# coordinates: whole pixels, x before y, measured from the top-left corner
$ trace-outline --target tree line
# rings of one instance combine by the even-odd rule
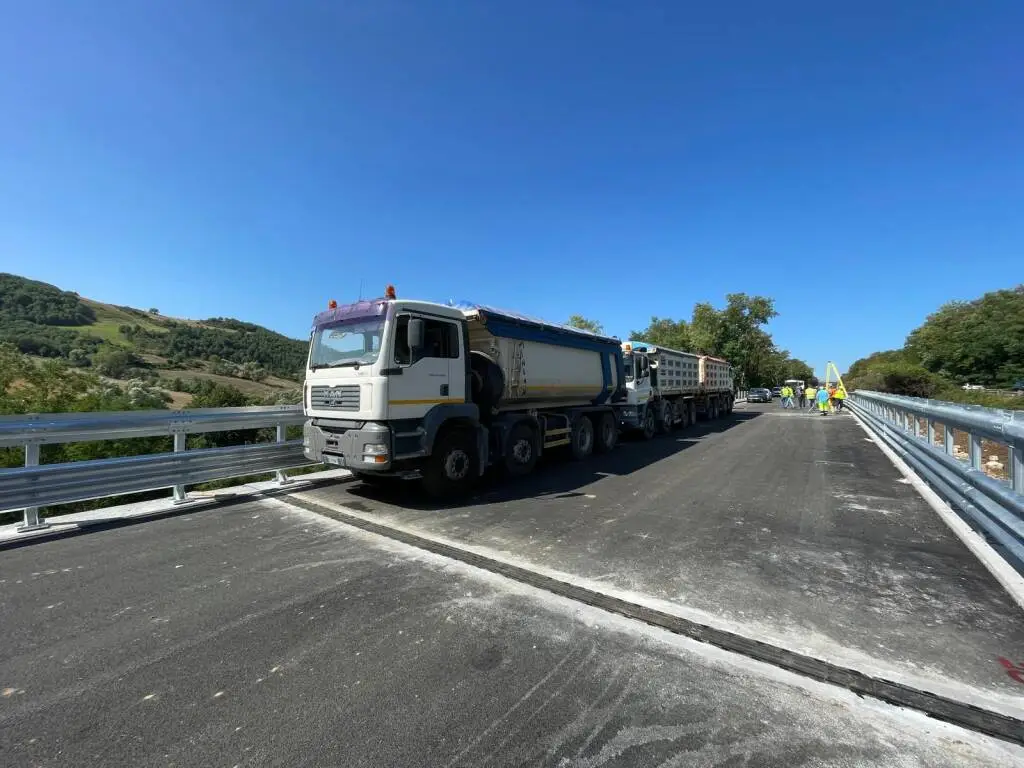
[[[0,273],[0,321],[28,323],[53,326],[77,326],[90,324],[96,320],[93,309],[81,301],[79,296],[72,292],[63,291],[49,284],[28,279],[8,273]]]
[[[944,304],[908,335],[902,348],[874,353],[853,363],[844,378],[849,388],[860,388],[919,397],[932,397],[1014,408],[1024,407],[1020,397],[1002,397],[998,394],[966,392],[960,388],[967,383],[997,390],[1007,390],[1024,386],[1024,284],[1014,288],[990,292],[972,301],[955,301]]]
[[[737,386],[742,388],[777,385],[787,379],[799,379],[816,383],[812,367],[802,360],[792,357],[787,350],[778,348],[764,326],[778,314],[773,298],[731,292],[726,297],[726,306],[720,310],[706,302],[696,303],[689,320],[653,317],[645,329],[630,331],[630,339],[643,341],[677,350],[711,355],[728,360],[735,369]],[[569,325],[596,333],[603,333],[602,323],[574,314],[568,321]]]

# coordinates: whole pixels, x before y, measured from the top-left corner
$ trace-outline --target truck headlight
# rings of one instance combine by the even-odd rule
[[[364,463],[386,463],[388,459],[388,446],[383,443],[367,443],[363,445],[362,456]]]

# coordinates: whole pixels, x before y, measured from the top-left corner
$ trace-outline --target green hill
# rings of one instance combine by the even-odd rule
[[[188,393],[198,381],[229,383],[249,395],[267,396],[297,388],[304,368],[307,344],[251,323],[225,318],[196,321],[165,317],[156,309],[143,310],[94,301],[42,282],[0,272],[0,343],[9,343],[25,354],[38,358],[60,359],[71,365],[93,371],[114,380],[144,379],[173,391]]]

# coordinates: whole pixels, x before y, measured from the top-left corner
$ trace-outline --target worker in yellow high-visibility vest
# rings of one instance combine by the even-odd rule
[[[832,398],[837,412],[842,412],[846,395],[845,389],[841,386],[837,386]]]
[[[807,402],[809,405],[809,410],[813,411],[816,406],[816,399],[817,389],[814,385],[810,385],[806,388],[805,393]]]

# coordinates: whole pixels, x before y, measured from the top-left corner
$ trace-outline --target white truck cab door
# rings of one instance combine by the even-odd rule
[[[401,372],[388,378],[388,409],[389,419],[419,418],[436,405],[451,402],[463,402],[465,397],[465,378],[460,355],[461,337],[458,324],[452,321],[410,313],[397,315],[394,335],[393,366]],[[422,346],[415,350],[410,346],[409,325],[414,318],[422,323]],[[457,368],[457,375],[453,377],[453,370]]]

